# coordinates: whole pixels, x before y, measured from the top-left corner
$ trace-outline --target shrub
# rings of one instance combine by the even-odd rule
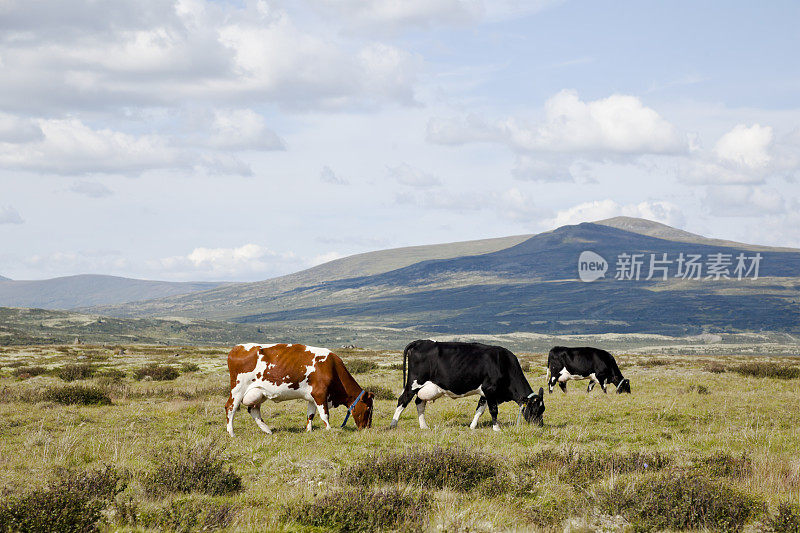
[[[162,496],[168,493],[188,493],[196,491],[212,495],[228,494],[240,491],[242,487],[241,479],[226,462],[222,448],[214,441],[208,441],[191,447],[181,446],[168,453],[157,456],[155,469],[144,476],[143,485],[148,493],[155,496]]]
[[[703,471],[706,475],[714,477],[731,477],[740,478],[749,477],[752,473],[753,469],[751,459],[744,453],[740,456],[733,456],[727,453],[722,452],[718,452],[697,462],[695,466]]]
[[[548,450],[543,450],[521,461],[524,467],[553,472],[566,482],[576,486],[584,485],[608,475],[617,475],[635,472],[651,472],[663,469],[670,464],[670,458],[659,453],[631,452],[626,454],[614,453],[605,454],[598,452],[591,452],[583,453]]]
[[[36,489],[22,495],[10,495],[0,500],[0,531],[44,531],[75,532],[96,531],[102,516],[102,511],[113,498],[124,489],[127,483],[127,472],[120,473],[109,466],[102,469],[76,474],[69,471],[61,471],[57,479],[44,488]]]
[[[341,479],[347,483],[366,486],[377,483],[405,483],[418,484],[431,488],[447,487],[460,491],[469,491],[483,481],[495,477],[500,471],[500,467],[494,459],[483,454],[472,452],[458,447],[448,448],[436,447],[429,450],[410,449],[404,452],[376,454],[365,458],[359,463],[342,470]]]
[[[97,377],[113,379],[120,380],[125,378],[127,374],[125,372],[115,368],[107,368],[97,372],[96,375]]]
[[[783,502],[779,506],[777,515],[770,517],[766,522],[768,529],[776,533],[800,533],[800,505],[787,502]]]
[[[711,394],[709,390],[706,386],[694,384],[687,387],[686,392],[689,393],[697,392],[700,395],[706,395]]]
[[[365,532],[389,530],[426,530],[427,517],[431,507],[432,497],[427,493],[404,492],[395,488],[367,490],[369,489],[350,489],[339,490],[300,506],[285,509],[286,516],[301,524],[329,531],[354,532]]]
[[[353,374],[359,374],[369,372],[374,370],[378,368],[378,364],[373,361],[362,359],[353,359],[347,362],[346,366],[349,372]]]
[[[176,379],[179,375],[179,371],[174,367],[166,365],[160,365],[154,363],[138,369],[132,374],[136,380],[141,380],[147,377],[155,381],[164,381]]]
[[[369,391],[375,395],[375,399],[380,400],[396,400],[400,396],[387,387],[379,385],[370,385],[365,387]]]
[[[69,382],[77,380],[81,380],[91,378],[95,372],[95,368],[88,364],[68,364],[58,369],[58,377],[65,381]]]
[[[523,372],[530,372],[531,368],[531,364],[530,361],[520,361],[520,365]]]
[[[128,520],[130,525],[136,525],[140,524],[146,528],[164,531],[184,532],[188,533],[199,530],[206,531],[218,530],[227,527],[232,521],[235,515],[235,508],[229,504],[203,503],[185,499],[177,499],[160,508],[136,513],[132,521]]]
[[[785,364],[760,362],[753,362],[749,363],[744,363],[731,368],[730,370],[744,376],[761,377],[765,377],[781,379],[791,379],[800,378],[800,367],[796,367]]]
[[[47,373],[47,368],[40,366],[18,366],[12,371],[12,375],[19,378],[26,379],[30,377],[41,375]]]
[[[44,395],[44,399],[48,399],[61,404],[70,405],[74,404],[81,405],[109,405],[112,403],[110,398],[104,389],[96,386],[66,385],[49,387]]]
[[[647,368],[663,366],[667,366],[671,364],[670,360],[664,359],[652,358],[654,359],[649,359],[638,361],[638,365]]]
[[[710,362],[703,367],[703,370],[712,373],[724,373],[726,370],[724,365],[720,363],[716,362]]]
[[[188,373],[192,372],[196,372],[200,370],[200,368],[198,364],[189,362],[190,363],[186,363],[182,364],[181,368],[181,372]]]
[[[629,483],[618,482],[594,492],[593,497],[600,510],[612,514],[620,514],[630,522],[637,531],[698,529],[705,528],[716,530],[739,531],[748,520],[764,511],[766,505],[758,499],[727,484],[715,483],[702,476],[684,473],[671,473],[644,476]]]

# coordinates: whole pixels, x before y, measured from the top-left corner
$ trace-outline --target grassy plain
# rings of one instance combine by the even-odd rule
[[[244,410],[235,418],[236,439],[229,439],[224,428],[223,405],[227,398],[226,348],[142,346],[113,347],[83,346],[0,347],[0,497],[7,498],[44,486],[65,469],[81,472],[109,465],[129,475],[127,486],[105,510],[101,529],[143,530],[149,528],[202,529],[203,523],[136,520],[132,517],[225,506],[226,516],[205,526],[239,531],[369,529],[375,526],[359,522],[358,507],[385,504],[388,515],[405,512],[391,501],[421,506],[413,521],[386,527],[447,531],[627,530],[677,527],[677,523],[641,520],[641,509],[617,504],[624,499],[649,498],[658,515],[657,487],[676,479],[683,485],[702,479],[705,489],[720,506],[734,490],[733,506],[752,506],[740,522],[685,522],[718,529],[767,530],[782,503],[800,504],[800,379],[741,375],[731,370],[746,362],[763,362],[784,367],[800,367],[800,358],[791,356],[617,355],[617,359],[634,392],[631,396],[585,391],[586,382],[570,382],[568,394],[545,395],[545,427],[515,426],[517,409],[509,403],[500,406],[501,433],[493,432],[487,413],[477,431],[468,430],[477,399],[440,400],[428,405],[426,416],[431,431],[419,430],[413,405],[404,413],[397,430],[387,430],[402,383],[399,351],[338,350],[345,361],[372,361],[379,366],[358,363],[369,372],[354,375],[362,386],[380,390],[371,430],[339,429],[345,409],[332,413],[333,431],[323,431],[317,418],[314,432],[304,433],[305,405],[299,401],[264,405],[261,412],[274,435],[263,434]],[[242,489],[225,495],[150,491],[153,476],[166,454],[205,445],[240,477]],[[353,468],[386,460],[438,461],[457,478],[459,462],[448,463],[447,452],[454,450],[472,461],[487,460],[491,471],[468,488],[453,483],[432,484],[421,476],[387,482],[354,483]],[[56,404],[48,394],[49,388],[66,385],[57,373],[67,364],[91,365],[95,375],[71,383],[98,386],[108,394],[113,405],[84,406]],[[153,363],[173,366],[182,371],[176,380],[135,380],[135,371]],[[530,382],[537,388],[545,383],[544,354],[519,354]],[[313,522],[300,515],[315,512],[314,503],[340,506],[350,522],[326,515]],[[383,499],[357,500],[366,491],[378,491]],[[44,373],[30,377],[25,368],[43,367]]]

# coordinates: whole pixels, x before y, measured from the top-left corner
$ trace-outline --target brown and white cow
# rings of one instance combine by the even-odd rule
[[[261,417],[260,406],[266,399],[277,402],[299,398],[308,402],[306,431],[311,431],[314,413],[318,411],[326,429],[330,429],[329,418],[329,408],[341,405],[348,406],[347,418],[351,412],[358,429],[371,427],[374,394],[361,388],[345,367],[341,359],[327,349],[311,347],[299,344],[250,344],[236,345],[228,355],[231,393],[225,407],[228,433],[233,437],[233,418],[240,405],[244,405],[259,427],[267,434],[272,432]]]

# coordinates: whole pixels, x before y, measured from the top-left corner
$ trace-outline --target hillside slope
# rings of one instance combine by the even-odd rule
[[[409,328],[451,334],[471,333],[490,334],[533,332],[552,334],[617,333],[655,333],[677,335],[727,331],[771,331],[800,332],[800,252],[709,240],[666,227],[639,224],[637,233],[601,224],[585,223],[535,235],[512,246],[485,254],[428,260],[373,275],[327,280],[304,285],[276,283],[244,284],[175,298],[116,307],[126,313],[137,314],[158,310],[163,315],[204,317],[264,325],[329,326]],[[715,254],[754,256],[756,248],[761,255],[759,278],[695,280],[676,278],[673,270],[667,280],[646,280],[646,263],[640,280],[617,280],[614,276],[618,255],[625,253],[667,255],[674,261],[681,254],[696,254],[707,259]],[[605,277],[591,284],[577,280],[577,259],[585,249],[600,254],[610,265]],[[676,240],[645,235],[646,230],[673,236]]]
[[[205,282],[173,282],[144,280],[102,275],[78,275],[44,280],[0,280],[0,306],[57,309],[66,309],[122,303],[145,299],[158,298],[207,290],[231,283]]]
[[[225,319],[258,312],[263,302],[298,288],[337,280],[374,275],[405,267],[423,261],[484,254],[514,246],[528,239],[530,234],[509,237],[400,248],[363,253],[339,259],[299,272],[259,282],[243,283],[202,292],[123,305],[94,305],[89,311],[118,316],[179,316],[212,317]]]

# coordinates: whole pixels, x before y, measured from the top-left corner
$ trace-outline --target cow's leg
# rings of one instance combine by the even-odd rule
[[[232,393],[225,407],[226,411],[227,422],[226,427],[227,431],[231,437],[234,437],[233,424],[234,415],[238,409],[241,404],[241,397],[238,396],[234,397]]]
[[[316,412],[316,405],[313,401],[309,401],[307,411],[307,420],[306,431],[308,432],[312,431],[312,423],[314,416]]]
[[[272,434],[271,430],[263,420],[260,409],[260,404],[248,406],[248,412],[255,421],[259,428],[267,434]]]
[[[549,393],[552,393],[556,384],[558,381],[558,376],[554,375],[551,375],[549,381],[548,386],[549,384]]]
[[[398,399],[398,405],[393,416],[390,426],[390,428],[396,428],[400,416],[404,410],[414,397],[416,392],[411,390],[410,385],[406,388]]]
[[[603,392],[607,394],[607,383],[603,380],[601,378],[600,383],[600,385],[603,391]]]
[[[587,393],[590,393],[593,389],[595,385],[596,382],[590,378],[587,389]]]
[[[498,406],[496,402],[487,399],[488,408],[492,419],[492,429],[495,431],[501,431],[500,427],[497,420],[498,414]]]
[[[477,426],[479,418],[485,411],[487,406],[487,402],[485,398],[481,397],[479,399],[475,414],[473,419],[469,427],[474,430]]]
[[[567,392],[566,382],[559,381],[558,384],[564,394],[565,393]]]
[[[329,430],[331,427],[329,423],[328,408],[327,402],[323,402],[322,404],[316,404],[316,408],[319,413],[321,419],[325,425],[325,430]]]
[[[429,429],[429,428],[425,420],[424,414],[427,402],[417,397],[415,400],[418,416],[419,425],[421,429]]]

